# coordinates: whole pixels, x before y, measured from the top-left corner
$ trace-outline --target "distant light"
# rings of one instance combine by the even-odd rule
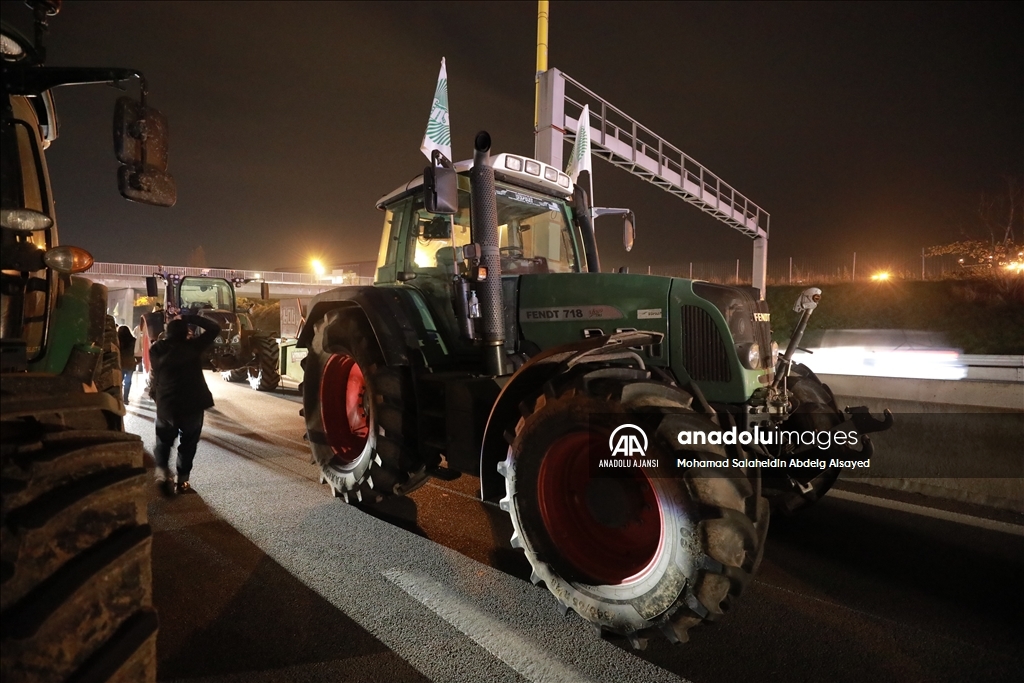
[[[262,275],[258,273],[255,273],[254,275],[254,279],[261,279]]]
[[[871,276],[871,280],[880,282],[889,280],[891,276],[890,272],[882,271]]]
[[[324,267],[320,260],[314,258],[311,262],[311,266],[313,271],[318,277],[322,277],[326,272]]]
[[[1004,266],[1009,272],[1014,273],[1024,273],[1024,262],[1011,262]]]

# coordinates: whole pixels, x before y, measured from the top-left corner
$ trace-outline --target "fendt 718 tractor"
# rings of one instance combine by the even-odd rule
[[[727,431],[777,426],[832,429],[845,421],[826,386],[802,367],[776,381],[777,346],[772,342],[768,309],[756,290],[667,277],[601,272],[587,194],[556,168],[512,153],[489,157],[490,136],[478,134],[474,160],[452,165],[436,154],[424,174],[379,200],[385,219],[375,286],[336,288],[313,298],[298,344],[307,348],[302,389],[308,440],[323,481],[348,502],[368,503],[413,491],[431,475],[448,479],[465,472],[480,477],[481,497],[511,515],[511,546],[522,550],[531,564],[533,583],[544,583],[565,610],[573,609],[604,632],[624,635],[638,648],[658,630],[674,642],[686,640],[689,627],[722,616],[756,570],[762,554],[771,503],[790,510],[825,493],[838,470],[812,467],[800,473],[757,466],[772,456],[799,454],[806,446],[770,449],[720,438]],[[602,475],[597,458],[606,443],[608,462],[626,461],[628,469]],[[699,445],[683,445],[683,432],[721,433]],[[865,413],[860,432],[878,428]]]
[[[166,172],[166,119],[147,105],[143,75],[131,69],[44,66],[42,39],[49,18],[57,13],[60,2],[34,2],[36,36],[32,43],[6,24],[2,28],[3,99],[0,126],[0,188],[3,197],[0,206],[0,348],[3,354],[0,399],[0,678],[6,683],[65,681],[155,681],[157,619],[152,604],[150,532],[144,491],[145,473],[141,438],[123,433],[117,348],[106,311],[106,288],[74,275],[90,268],[93,258],[79,247],[59,246],[46,151],[58,136],[52,88],[73,84],[141,82],[141,100],[123,97],[117,102],[114,125],[115,154],[121,162],[117,183],[123,196],[134,201],[169,207],[176,200],[173,180]]]
[[[247,282],[241,279],[232,282],[225,279],[202,276],[184,276],[174,273],[162,273],[147,278],[147,292],[152,298],[158,295],[158,280],[163,280],[165,286],[162,310],[143,315],[143,365],[147,376],[150,371],[149,347],[163,334],[166,322],[179,313],[192,313],[214,320],[222,329],[214,344],[204,357],[206,367],[221,372],[223,379],[233,382],[249,381],[251,387],[259,391],[272,391],[280,385],[279,348],[276,338],[271,334],[255,329],[248,314],[237,310],[235,286]],[[261,295],[265,300],[268,296],[267,283],[261,283]]]

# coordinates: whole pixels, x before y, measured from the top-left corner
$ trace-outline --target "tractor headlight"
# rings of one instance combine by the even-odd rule
[[[217,344],[222,344],[225,342],[224,341],[223,337],[219,336],[215,338],[214,343]]]
[[[231,343],[234,344],[240,343],[240,335],[236,334],[231,339]]]
[[[760,349],[758,343],[748,343],[750,344],[740,345],[739,352],[740,359],[744,366],[750,369],[757,369],[761,367]]]
[[[770,347],[771,355],[771,361],[772,367],[776,367],[778,363],[779,351],[779,346],[778,342],[773,340]]]

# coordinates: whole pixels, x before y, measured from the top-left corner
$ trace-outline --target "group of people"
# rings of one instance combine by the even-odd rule
[[[164,495],[195,493],[189,479],[204,421],[204,411],[215,404],[203,374],[202,355],[215,341],[222,329],[214,320],[196,315],[179,315],[167,322],[163,338],[149,348],[150,372],[150,394],[156,404],[156,446],[154,450],[156,465],[155,478],[158,487]],[[118,335],[123,382],[122,386],[124,403],[128,405],[133,375],[142,357],[142,334],[139,326],[134,333],[126,326],[120,326]],[[169,467],[170,451],[177,439],[176,476],[172,477]],[[190,325],[202,330],[201,334],[192,335]]]

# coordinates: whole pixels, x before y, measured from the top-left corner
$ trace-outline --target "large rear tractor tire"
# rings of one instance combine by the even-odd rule
[[[416,452],[415,402],[409,367],[387,367],[372,329],[360,311],[339,309],[330,312],[316,324],[314,335],[305,360],[302,388],[307,434],[314,461],[321,469],[321,482],[330,485],[334,494],[352,503],[381,501],[385,496],[409,494],[427,479],[427,467]]]
[[[0,679],[7,683],[33,683],[74,681],[155,682],[157,620],[152,601],[151,536],[143,487],[146,479],[140,437],[112,430],[111,402],[106,394],[62,395],[50,389],[50,406],[41,407],[39,394],[23,401],[9,395],[6,385],[3,396],[0,525],[2,568],[0,575]],[[89,407],[90,395],[97,406]]]
[[[281,378],[280,367],[279,346],[274,338],[259,336],[254,336],[251,340],[255,357],[255,365],[249,369],[248,378],[250,387],[258,391],[273,391],[279,386]]]
[[[248,381],[249,377],[249,370],[246,366],[242,368],[238,368],[220,372],[221,376],[224,381],[237,383],[240,382]]]
[[[793,364],[787,383],[793,407],[791,415],[782,426],[781,430],[812,431],[827,431],[842,423],[844,418],[829,387],[823,383],[808,367],[802,364]],[[764,488],[773,510],[784,515],[791,514],[816,502],[829,491],[841,473],[841,468],[827,467],[799,470],[764,470]],[[816,457],[821,457],[822,451],[810,451]],[[801,453],[781,454],[799,457]]]
[[[550,381],[532,405],[524,405],[506,461],[498,466],[506,481],[506,494],[500,506],[509,513],[514,529],[511,545],[524,551],[532,569],[531,581],[545,584],[566,611],[571,608],[605,633],[620,634],[638,648],[659,631],[673,642],[687,641],[690,627],[722,617],[753,575],[761,559],[770,509],[761,495],[759,473],[754,469],[704,467],[675,469],[677,457],[719,462],[738,455],[725,446],[680,446],[676,435],[683,430],[719,430],[712,418],[691,410],[691,397],[679,389],[641,378],[630,380],[599,370]],[[646,466],[634,468],[616,476],[594,477],[591,443],[608,441],[614,421],[603,427],[607,415],[627,422],[639,415],[649,437]]]

